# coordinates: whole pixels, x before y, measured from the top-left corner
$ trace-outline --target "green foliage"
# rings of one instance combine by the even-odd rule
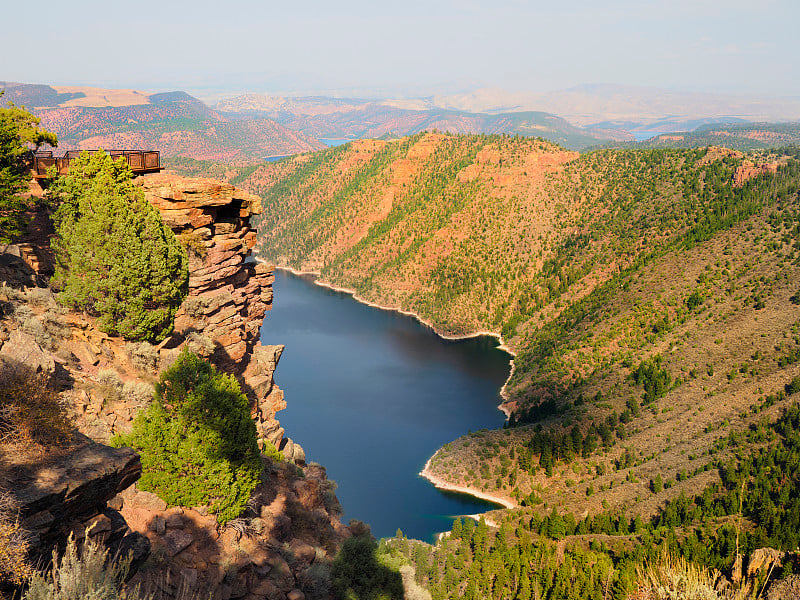
[[[91,156],[86,153],[70,163],[70,172],[56,181],[51,190],[60,204],[55,216],[57,237],[52,244],[56,254],[56,271],[53,282],[61,289],[59,301],[98,316],[100,328],[107,333],[122,336],[128,340],[159,342],[171,333],[175,313],[188,292],[188,271],[186,254],[155,208],[147,202],[141,189],[133,183],[131,171],[123,161],[116,162],[102,151]]]
[[[279,451],[275,446],[275,445],[268,441],[264,441],[262,449],[262,453],[268,458],[275,462],[283,462],[285,459],[283,452]]]
[[[155,493],[170,505],[191,506],[208,504],[222,524],[240,515],[258,481],[262,467],[256,439],[256,428],[250,414],[248,401],[233,376],[220,373],[209,363],[184,350],[170,368],[163,372],[156,387],[154,403],[136,416],[131,434],[114,439],[118,445],[129,445],[141,453],[143,474],[139,482],[140,488]]]
[[[368,534],[350,538],[344,541],[332,564],[332,586],[336,600],[402,600],[404,596],[402,581],[399,573],[382,562],[377,555],[378,545]]]
[[[636,383],[644,387],[644,402],[649,403],[665,395],[670,389],[672,382],[672,377],[663,364],[661,356],[656,356],[642,362],[632,374]]]
[[[433,546],[396,539],[388,542],[390,550],[401,553],[415,567],[417,580],[431,591],[433,597],[452,597],[453,590],[469,590],[468,598],[545,598],[553,600],[624,598],[641,582],[644,567],[661,562],[665,555],[707,568],[730,572],[737,550],[747,555],[764,546],[792,552],[800,543],[800,404],[794,404],[774,423],[761,422],[744,433],[732,433],[726,441],[735,451],[736,459],[718,465],[720,480],[693,497],[683,493],[662,507],[647,524],[638,517],[629,518],[621,511],[606,511],[580,519],[552,510],[544,515],[530,510],[506,514],[498,532],[489,532],[484,524],[454,522],[452,533]],[[651,483],[654,492],[661,491],[661,475]],[[796,568],[797,558],[787,558],[790,573]],[[730,519],[738,513],[744,521]]]
[[[28,200],[21,198],[20,194],[26,191],[31,178],[30,169],[27,160],[31,145],[37,147],[45,143],[56,145],[57,140],[55,135],[38,128],[39,119],[25,110],[10,103],[8,107],[0,107],[0,244],[9,243],[24,230],[26,225],[25,214],[29,204]]]

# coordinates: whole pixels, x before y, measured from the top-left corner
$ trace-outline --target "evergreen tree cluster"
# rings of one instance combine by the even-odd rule
[[[172,332],[174,315],[188,292],[188,260],[185,251],[158,212],[144,197],[143,191],[132,182],[132,172],[124,161],[115,161],[103,151],[90,155],[86,152],[71,162],[69,174],[57,178],[50,191],[59,205],[54,217],[57,235],[52,244],[56,257],[56,271],[52,282],[60,290],[59,299],[64,303],[97,316],[101,331],[135,341],[160,342]]]
[[[262,469],[255,424],[251,417],[247,398],[234,377],[217,371],[212,364],[185,350],[170,368],[163,372],[156,387],[153,404],[137,414],[131,433],[114,439],[114,444],[131,446],[141,454],[143,473],[138,485],[141,489],[155,493],[171,506],[193,506],[208,505],[221,524],[236,518],[244,509],[252,491],[258,483]]]

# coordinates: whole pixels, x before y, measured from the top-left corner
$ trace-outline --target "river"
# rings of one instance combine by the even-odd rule
[[[261,333],[262,343],[286,345],[274,378],[284,391],[288,407],[277,415],[288,436],[302,445],[309,460],[326,465],[329,477],[338,483],[337,495],[344,508],[343,523],[354,517],[370,524],[376,537],[393,536],[399,527],[407,536],[430,541],[436,533],[450,528],[454,516],[480,512],[496,507],[472,497],[438,491],[418,474],[429,457],[443,444],[471,430],[501,427],[504,417],[496,407],[501,400],[499,390],[509,373],[509,355],[497,348],[497,339],[486,337],[447,342],[412,317],[359,304],[352,296],[315,285],[312,279],[277,270],[272,311],[267,313]]]

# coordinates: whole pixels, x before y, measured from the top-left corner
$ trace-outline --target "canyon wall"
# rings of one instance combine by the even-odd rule
[[[285,407],[282,391],[274,385],[273,375],[282,351],[283,346],[261,346],[259,338],[260,326],[272,303],[273,267],[247,260],[256,241],[256,232],[251,226],[251,217],[261,213],[261,201],[259,197],[217,180],[185,177],[164,173],[136,178],[149,202],[159,209],[163,218],[187,248],[189,257],[190,285],[189,295],[175,316],[175,334],[165,347],[187,344],[193,350],[207,357],[219,367],[238,376],[243,382],[250,398],[260,437],[282,449],[289,459],[305,460],[302,450],[298,445],[283,439],[283,430],[275,418],[275,413]]]
[[[303,449],[286,437],[274,414],[286,404],[272,377],[284,347],[260,345],[259,328],[272,302],[273,267],[248,260],[257,236],[249,220],[261,211],[260,198],[218,181],[163,174],[137,178],[137,183],[189,252],[190,292],[176,316],[174,333],[159,346],[127,342],[100,332],[93,317],[60,307],[52,290],[39,286],[50,274],[41,261],[22,262],[30,254],[0,255],[0,275],[11,287],[0,287],[0,359],[23,363],[46,376],[60,392],[79,432],[57,457],[29,464],[22,457],[13,465],[0,454],[0,488],[20,477],[32,480],[16,494],[25,526],[34,536],[36,555],[45,557],[70,534],[100,539],[113,549],[133,550],[137,566],[147,560],[131,581],[163,598],[179,597],[186,589],[217,598],[294,597],[317,594],[327,584],[324,576],[343,538],[369,530],[359,523],[347,528],[340,523],[341,508],[323,467],[306,463]],[[204,507],[168,507],[162,500],[134,485],[142,470],[137,454],[129,449],[113,449],[103,445],[115,433],[128,432],[138,411],[150,401],[158,371],[166,368],[185,346],[237,377],[250,398],[259,437],[282,451],[286,462],[264,459],[265,471],[244,515],[221,528]],[[51,228],[30,242],[36,256],[48,251]]]

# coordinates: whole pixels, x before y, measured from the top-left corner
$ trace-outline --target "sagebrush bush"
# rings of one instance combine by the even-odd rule
[[[187,315],[195,319],[203,316],[209,305],[209,301],[206,297],[196,296],[189,296],[182,305]]]
[[[102,394],[105,399],[116,402],[122,400],[123,389],[124,385],[117,371],[111,368],[99,369],[98,375],[98,379],[102,389]]]
[[[28,366],[17,362],[7,362],[0,360],[0,441],[11,443],[46,445],[58,445],[69,439],[72,433],[72,424],[59,395],[58,391],[51,387],[47,375],[36,372]]]
[[[194,231],[182,232],[177,236],[179,241],[184,248],[195,257],[202,260],[207,255],[208,249],[205,244],[202,237]]]
[[[89,539],[78,549],[74,539],[70,536],[64,554],[59,559],[58,552],[54,550],[52,567],[47,574],[37,574],[32,577],[22,600],[143,600],[147,598],[139,593],[138,589],[128,590],[123,586],[130,567],[130,557],[124,557],[119,560],[109,559],[107,548]]]
[[[48,288],[30,288],[25,295],[28,302],[31,306],[48,307],[55,305],[56,303],[55,297],[52,291]]]
[[[67,305],[84,310],[98,317],[98,324],[104,332],[130,340],[160,342],[171,333],[175,313],[188,292],[188,270],[186,253],[154,207],[145,199],[143,191],[131,181],[132,173],[123,161],[115,161],[102,151],[90,156],[84,153],[70,164],[70,173],[57,179],[51,188],[52,195],[60,204],[54,216],[57,235],[51,241],[56,257],[56,270],[52,281],[60,289],[59,300]]]
[[[139,405],[146,405],[152,400],[154,389],[152,385],[144,382],[138,382],[128,381],[123,384],[122,395],[129,400]]]
[[[188,334],[186,341],[186,347],[192,352],[201,356],[206,357],[210,356],[213,354],[216,347],[213,341],[207,336],[193,331]]]
[[[136,416],[131,434],[115,438],[114,443],[129,445],[141,453],[143,474],[138,484],[140,488],[155,493],[171,506],[189,506],[208,505],[211,512],[216,513],[218,522],[224,523],[236,517],[243,511],[252,492],[259,481],[262,465],[256,439],[256,427],[250,415],[249,402],[234,377],[217,371],[210,363],[187,351],[183,351],[171,367],[161,374],[151,405]]]
[[[157,349],[152,345],[146,342],[134,342],[126,344],[125,348],[135,367],[141,371],[148,373],[152,373],[157,369],[159,360],[159,354]]]
[[[754,597],[752,582],[746,581],[739,587],[720,585],[722,576],[719,571],[711,570],[694,564],[681,557],[675,557],[665,554],[659,563],[637,568],[637,581],[639,588],[639,597],[645,600],[743,600]]]
[[[29,544],[29,534],[20,526],[17,503],[8,493],[0,492],[0,584],[9,584],[15,586],[21,585],[34,572],[27,559]]]

